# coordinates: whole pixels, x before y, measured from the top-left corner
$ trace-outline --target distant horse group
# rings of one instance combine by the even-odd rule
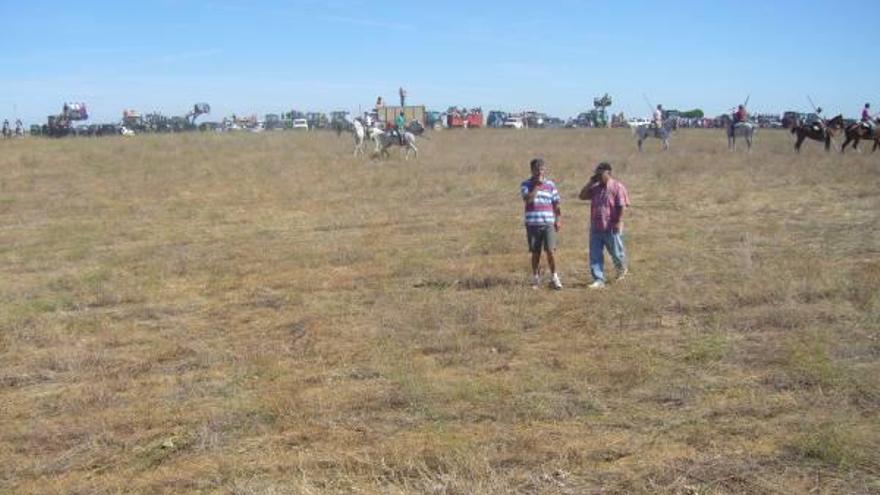
[[[863,122],[858,122],[845,126],[843,116],[839,114],[826,121],[817,120],[809,123],[797,122],[791,127],[791,132],[796,138],[794,146],[794,151],[799,152],[803,143],[807,139],[823,142],[826,150],[830,152],[832,140],[838,131],[843,130],[846,138],[841,147],[841,153],[845,152],[846,148],[852,143],[852,148],[859,151],[858,145],[861,140],[868,140],[873,141],[872,152],[880,148],[880,118],[871,126]],[[661,140],[663,150],[668,150],[671,133],[675,127],[671,119],[664,122],[662,126],[644,124],[634,128],[633,133],[637,140],[638,151],[642,151],[642,144],[648,138],[656,138]],[[750,122],[741,122],[727,126],[728,147],[730,151],[736,151],[736,142],[738,138],[743,138],[746,142],[749,151],[751,151],[754,135],[759,127],[755,124]]]
[[[24,137],[24,133],[22,124],[20,120],[16,120],[15,125],[15,130],[13,131],[10,127],[8,120],[4,120],[2,125],[2,129],[0,129],[0,136],[5,139],[13,138],[13,136],[18,137]]]

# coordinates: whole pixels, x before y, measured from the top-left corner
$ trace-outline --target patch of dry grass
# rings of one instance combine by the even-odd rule
[[[762,132],[752,154],[729,154],[721,132],[680,131],[666,154],[650,146],[640,155],[626,131],[483,131],[432,133],[417,162],[353,160],[349,141],[329,134],[191,135],[0,143],[0,408],[0,493],[172,493],[880,493],[880,229],[877,156],[826,154],[814,145],[796,157],[784,132]],[[575,196],[599,159],[610,160],[633,196],[627,231],[632,277],[601,292],[587,291],[586,226],[588,208]],[[565,291],[530,290],[518,188],[534,155],[544,156],[564,198],[565,227],[559,256]]]

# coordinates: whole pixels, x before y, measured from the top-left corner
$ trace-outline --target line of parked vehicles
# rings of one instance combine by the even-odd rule
[[[85,103],[64,103],[60,114],[48,116],[46,124],[30,126],[30,134],[55,137],[70,136],[102,136],[193,131],[214,132],[330,129],[340,132],[352,129],[352,117],[348,111],[333,111],[328,115],[321,112],[305,112],[293,110],[276,114],[266,114],[261,120],[255,115],[226,117],[219,121],[196,122],[199,117],[211,113],[210,104],[197,102],[185,115],[169,117],[158,113],[142,114],[134,110],[124,110],[121,121],[114,123],[85,123],[88,113]],[[565,120],[536,111],[510,112],[492,110],[485,114],[479,106],[471,108],[451,106],[444,112],[428,110],[423,106],[382,106],[365,113],[363,117],[374,122],[392,122],[399,112],[405,113],[409,129],[419,134],[426,128],[438,129],[473,128],[506,128],[510,129],[553,128],[632,127],[648,124],[648,120],[636,118],[626,119],[622,113],[606,118],[604,106],[598,106],[591,111],[579,113],[576,117]],[[664,119],[674,119],[678,127],[709,128],[726,128],[730,123],[730,116],[725,114],[714,118],[704,117],[701,111],[680,112],[676,110],[665,110]],[[787,111],[782,114],[753,114],[750,119],[761,128],[789,128],[796,122],[810,122],[819,118],[817,114]]]

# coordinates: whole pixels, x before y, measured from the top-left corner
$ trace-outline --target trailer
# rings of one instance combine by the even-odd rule
[[[393,123],[402,110],[407,123],[415,121],[424,126],[426,123],[426,111],[425,106],[382,106],[377,108],[377,117],[379,121],[387,123]]]

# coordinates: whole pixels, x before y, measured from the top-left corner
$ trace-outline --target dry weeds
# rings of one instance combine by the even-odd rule
[[[0,414],[0,492],[27,494],[191,493],[267,494],[324,493],[454,494],[543,493],[880,493],[880,155],[827,155],[813,142],[797,157],[785,132],[761,132],[753,154],[729,154],[720,131],[680,131],[665,154],[652,143],[639,155],[626,131],[451,132],[430,135],[417,162],[353,160],[350,141],[330,134],[188,135],[121,139],[0,142]],[[586,206],[575,196],[599,159],[609,159],[633,196],[628,226],[632,277],[601,292],[587,291]],[[545,157],[563,195],[562,292],[529,290],[518,185],[534,155]]]

